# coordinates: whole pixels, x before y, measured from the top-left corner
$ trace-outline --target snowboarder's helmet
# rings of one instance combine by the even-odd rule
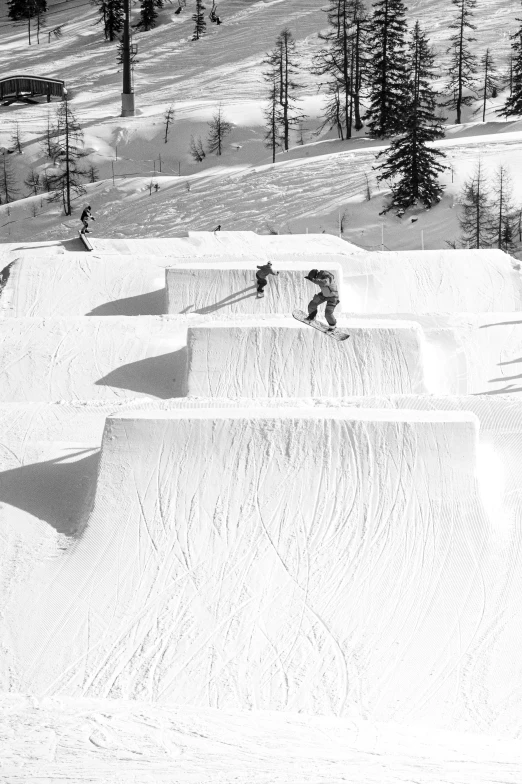
[[[312,269],[308,274],[308,278],[312,278],[316,277],[319,271],[316,269]]]

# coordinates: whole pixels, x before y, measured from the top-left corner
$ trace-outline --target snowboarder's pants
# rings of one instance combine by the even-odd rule
[[[257,287],[257,292],[262,293],[264,288],[267,284],[267,278],[263,278],[259,277],[256,273]]]
[[[82,219],[82,226],[81,233],[85,233],[86,230],[88,230],[88,219],[84,219],[83,221]]]
[[[325,317],[327,322],[330,326],[335,327],[337,322],[333,314],[334,310],[339,303],[339,299],[335,297],[325,297],[322,293],[318,293],[313,298],[308,305],[308,313],[310,317],[315,318],[317,314],[317,310],[318,306],[325,302],[327,303],[325,310]]]

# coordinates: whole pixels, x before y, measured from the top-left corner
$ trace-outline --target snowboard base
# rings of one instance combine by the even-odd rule
[[[349,333],[342,329],[337,327],[332,329],[327,325],[316,320],[310,321],[306,320],[308,314],[300,310],[295,310],[291,313],[295,319],[316,329],[324,333],[338,341],[343,341],[350,337]]]

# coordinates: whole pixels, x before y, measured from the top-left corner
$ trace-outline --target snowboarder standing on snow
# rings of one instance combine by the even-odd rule
[[[267,275],[279,275],[279,272],[274,272],[272,268],[272,263],[268,261],[266,265],[257,266],[256,276],[257,286],[257,291],[258,295],[263,295],[263,290],[267,284]]]
[[[91,213],[91,207],[87,206],[83,211],[81,215],[80,219],[83,225],[80,233],[84,234],[85,233],[90,233],[88,227],[89,220],[95,220]]]
[[[317,314],[318,306],[326,301],[325,316],[326,320],[332,330],[336,327],[337,322],[333,314],[334,310],[339,303],[339,294],[335,278],[333,274],[322,270],[312,269],[305,278],[319,286],[321,291],[314,296],[308,305],[308,314],[307,321],[313,321]]]

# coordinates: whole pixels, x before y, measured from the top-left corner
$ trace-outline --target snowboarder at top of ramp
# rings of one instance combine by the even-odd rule
[[[325,315],[326,321],[333,330],[337,323],[333,313],[339,302],[339,294],[334,275],[327,271],[312,269],[305,278],[319,286],[321,291],[314,296],[308,305],[308,314],[307,321],[314,321],[317,314],[318,306],[326,301]]]
[[[90,233],[88,226],[89,220],[94,220],[96,219],[92,216],[90,204],[83,211],[80,217],[81,223],[82,221],[83,226],[81,230],[80,234]]]
[[[257,291],[258,297],[264,296],[263,290],[267,284],[267,275],[279,275],[279,272],[274,272],[271,261],[266,263],[266,264],[257,266],[256,276],[257,286]]]

